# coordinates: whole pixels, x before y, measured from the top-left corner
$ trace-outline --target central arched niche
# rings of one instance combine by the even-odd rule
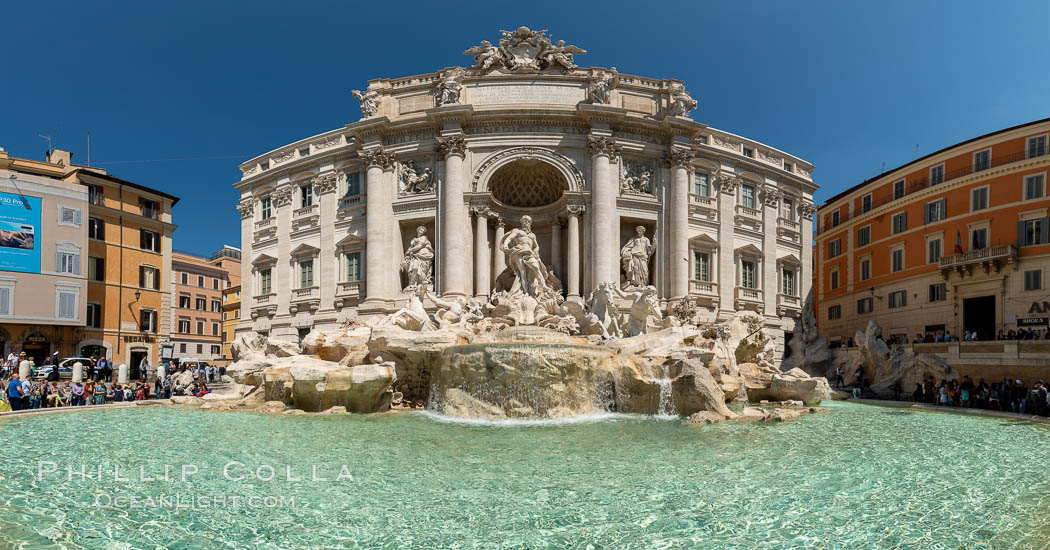
[[[530,208],[546,206],[556,202],[561,198],[566,188],[565,178],[554,166],[541,160],[524,158],[515,160],[497,169],[488,182],[492,197],[504,205],[522,208]]]

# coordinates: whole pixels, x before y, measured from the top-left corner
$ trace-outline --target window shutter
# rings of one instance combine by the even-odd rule
[[[10,288],[0,288],[0,315],[10,315]]]
[[[140,248],[145,249],[146,247],[146,231],[144,230],[140,230]]]
[[[924,224],[928,224],[930,221],[931,216],[930,215],[931,209],[933,205],[932,202],[931,204],[927,204],[924,209]]]
[[[1017,246],[1023,246],[1028,244],[1024,242],[1024,233],[1025,235],[1024,226],[1024,222],[1022,221],[1017,223]]]
[[[78,209],[79,210],[74,210],[74,221],[75,225],[80,226],[82,223],[82,212]]]
[[[159,290],[160,286],[160,282],[159,280],[160,276],[160,272],[159,268],[154,270],[153,285],[153,289],[155,290]]]
[[[81,255],[77,254],[72,256],[73,264],[72,268],[74,274],[79,275],[80,273],[80,256]]]
[[[56,272],[64,272],[62,264],[62,252],[56,252],[55,268]]]
[[[1040,244],[1044,244],[1048,243],[1048,224],[1050,224],[1050,218],[1045,217],[1041,219],[1040,228]]]
[[[139,286],[141,287],[145,287],[145,267],[140,265],[139,270]]]

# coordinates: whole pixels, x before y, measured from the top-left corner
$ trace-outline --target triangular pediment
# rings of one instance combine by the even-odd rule
[[[354,234],[349,234],[336,243],[336,248],[342,248],[354,246],[363,244],[364,240],[358,236]]]
[[[778,262],[783,263],[789,264],[800,265],[801,263],[799,259],[793,254],[789,254],[778,258]]]
[[[752,244],[747,244],[747,245],[734,249],[736,253],[741,255],[756,256],[763,257],[763,252],[758,248]]]
[[[313,246],[306,243],[302,243],[293,249],[290,254],[293,256],[314,256],[319,253],[319,249]]]
[[[270,255],[263,253],[256,256],[251,262],[253,266],[261,266],[270,265],[276,263],[277,259]]]
[[[713,247],[717,247],[718,243],[715,239],[710,236],[706,234],[699,234],[689,239],[689,244],[696,246]]]

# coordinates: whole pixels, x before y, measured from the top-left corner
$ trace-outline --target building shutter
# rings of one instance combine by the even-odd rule
[[[153,289],[155,290],[159,290],[160,284],[159,280],[160,278],[160,272],[159,268],[154,270],[153,285]]]
[[[1024,230],[1024,222],[1022,221],[1017,223],[1017,246],[1023,246],[1027,244],[1024,240],[1025,231]]]
[[[1041,219],[1040,228],[1040,237],[1039,244],[1045,244],[1049,242],[1048,239],[1048,224],[1050,224],[1050,218],[1045,217]]]
[[[931,215],[930,216],[931,210],[931,209],[934,205],[932,202],[931,204],[927,204],[924,209],[924,224],[926,224],[930,223]]]
[[[72,269],[74,274],[79,275],[80,273],[80,254],[76,254],[72,256],[72,264],[73,262]]]
[[[78,210],[74,210],[74,221],[75,225],[80,226],[82,223],[82,214],[81,210],[77,209]]]
[[[146,231],[144,230],[140,230],[140,248],[145,249],[146,247]]]
[[[139,270],[139,286],[144,288],[145,286],[145,267],[140,265]]]
[[[10,298],[11,288],[0,288],[0,315],[10,315],[11,313],[10,308],[11,310]]]

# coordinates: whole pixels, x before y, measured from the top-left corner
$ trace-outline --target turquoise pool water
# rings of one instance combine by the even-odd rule
[[[141,408],[10,419],[0,423],[0,546],[91,548],[517,548],[1046,548],[1050,543],[1050,431],[1046,427],[993,419],[839,404],[831,412],[784,424],[687,427],[672,421],[625,417],[558,425],[491,426],[454,424],[416,413],[361,416],[270,416],[176,408]],[[227,507],[176,508],[162,497],[189,499],[194,496],[227,497]],[[232,496],[287,499],[234,507]],[[116,504],[118,497],[142,499],[138,506]],[[336,480],[344,465],[354,480]],[[182,464],[192,465],[186,480],[179,479]],[[310,481],[312,464],[325,481]],[[102,462],[102,482],[93,478]]]

